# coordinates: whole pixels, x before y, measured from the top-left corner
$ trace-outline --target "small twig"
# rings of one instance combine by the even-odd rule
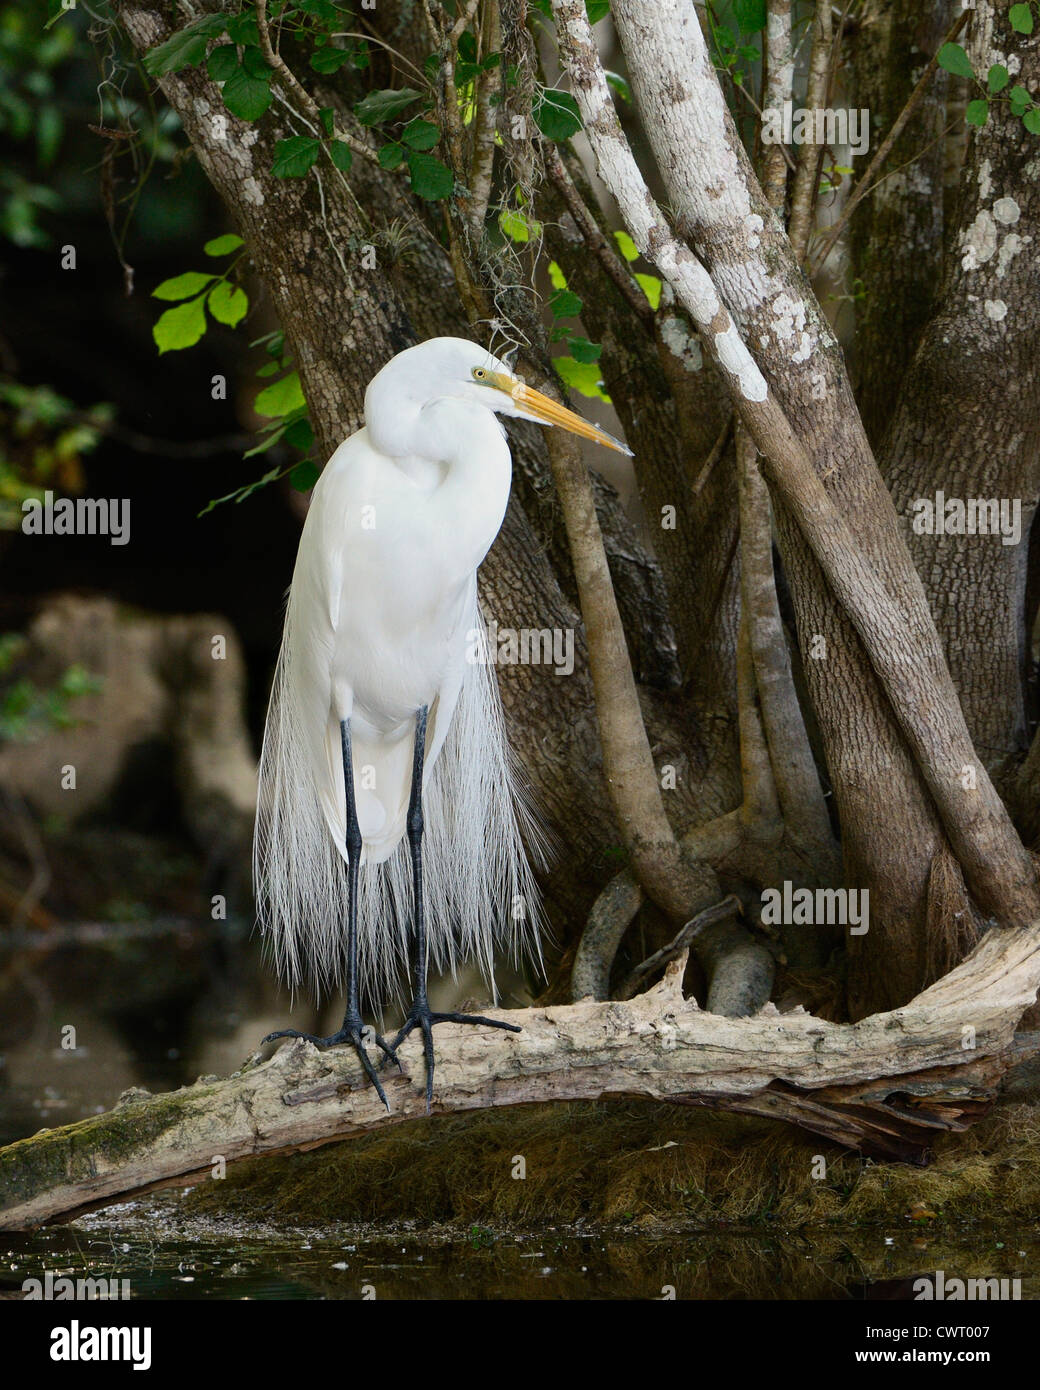
[[[742,94],[762,121],[764,121],[765,116],[762,108],[747,89],[744,83],[734,84],[736,90]],[[771,148],[775,148],[792,172],[796,169],[796,164],[787,148],[781,141]]]
[[[734,416],[731,412],[723,425],[709,455],[692,487],[692,492],[695,497],[700,494],[727,446],[734,426]]]
[[[769,0],[765,52],[765,87],[762,106],[770,110],[781,111],[785,100],[791,98],[793,91],[794,62],[791,25],[791,0]],[[768,202],[783,220],[787,186],[787,170],[796,168],[793,158],[781,141],[763,151],[761,182]]]
[[[832,227],[827,238],[812,265],[810,273],[815,275],[823,267],[856,208],[872,187],[871,178],[886,159],[923,97],[938,66],[938,54],[945,45],[954,41],[971,17],[972,10],[965,10],[950,29],[925,69],[899,115],[847,199],[841,214]]]
[[[615,992],[615,999],[628,1000],[641,992],[648,977],[682,955],[692,944],[697,936],[706,929],[741,914],[742,905],[738,897],[731,894],[696,915],[684,925],[671,942],[647,958],[627,975]]]
[[[546,169],[550,179],[564,201],[589,249],[597,256],[606,272],[617,286],[632,309],[642,318],[652,321],[654,312],[647,298],[621,259],[610,245],[570,176],[555,145],[549,145],[545,157]]]
[[[469,0],[468,4],[451,29],[448,35],[448,43],[454,48],[457,44],[459,39],[472,20],[479,4],[479,0]]]
[[[261,51],[268,65],[277,75],[285,88],[292,94],[316,129],[320,139],[325,135],[320,108],[295,76],[285,61],[272,45],[267,16],[267,0],[256,0],[256,18]],[[377,155],[369,146],[349,132],[335,125],[333,138],[344,141],[353,152],[379,167]]]
[[[470,235],[474,242],[478,242],[482,234],[492,187],[498,109],[491,101],[496,83],[501,90],[502,70],[501,65],[482,72],[476,82],[476,112],[473,124],[472,158],[469,182],[471,197],[469,212]],[[482,52],[482,58],[501,49],[501,18],[498,0],[487,0],[484,16],[484,28],[487,41],[487,52]]]
[[[801,146],[792,192],[789,225],[789,237],[798,262],[802,263],[808,249],[823,151],[822,147],[808,142]],[[817,6],[806,94],[806,107],[811,110],[824,108],[827,102],[832,46],[832,21],[830,0]]]

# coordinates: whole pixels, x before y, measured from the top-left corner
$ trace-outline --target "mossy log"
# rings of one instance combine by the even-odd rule
[[[448,1025],[439,1027],[435,1114],[540,1102],[636,1096],[760,1115],[792,1122],[846,1146],[880,1157],[924,1163],[937,1133],[965,1128],[992,1106],[1002,1073],[1036,1042],[1015,1037],[1015,1027],[1040,986],[1040,926],[987,933],[971,957],[904,1007],[843,1026],[797,1011],[781,1015],[771,1003],[750,1020],[710,1015],[681,993],[685,956],[671,964],[660,984],[633,999],[511,1011],[506,1016],[523,1027],[520,1034]],[[0,1149],[0,1230],[20,1230],[69,1217],[158,1187],[200,1181],[220,1162],[314,1147],[422,1116],[425,1106],[421,1043],[413,1034],[400,1049],[404,1073],[384,1072],[390,1114],[364,1079],[352,1050],[321,1051],[304,1041],[291,1042],[265,1061],[259,1052],[227,1079],[205,1079],[173,1093],[144,1097],[131,1092],[111,1112],[33,1136]]]

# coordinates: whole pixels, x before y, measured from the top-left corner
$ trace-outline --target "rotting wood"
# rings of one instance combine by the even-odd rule
[[[438,1031],[438,1075],[434,1113],[560,1101],[640,1097],[766,1116],[790,1122],[873,1156],[924,1162],[937,1134],[967,1127],[992,1105],[1002,1073],[1038,1043],[1015,1038],[1015,1026],[1040,986],[1040,923],[1012,930],[991,929],[968,959],[904,1007],[847,1025],[829,1023],[798,1010],[782,1015],[770,1004],[752,1019],[730,1019],[707,1013],[681,994],[685,955],[671,964],[659,985],[630,1001],[588,1002],[508,1012],[524,1029],[520,1035],[444,1026]],[[391,1113],[386,1113],[350,1051],[321,1052],[303,1041],[284,1047],[267,1061],[256,1053],[239,1072],[162,1095],[127,1100],[108,1113],[32,1136],[0,1149],[0,1230],[21,1230],[57,1221],[161,1187],[205,1180],[217,1158],[235,1160],[315,1147],[423,1116],[425,1107],[420,1042],[412,1037],[400,1049],[406,1075],[385,1074]]]

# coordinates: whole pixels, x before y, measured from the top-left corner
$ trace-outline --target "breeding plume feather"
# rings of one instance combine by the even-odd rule
[[[361,1039],[360,999],[378,1003],[399,990],[412,945],[415,949],[414,998],[403,1027],[392,1045],[375,1035],[387,1059],[413,1027],[424,1033],[429,1101],[433,1077],[432,1025],[448,1020],[512,1029],[504,1020],[430,1012],[426,996],[427,960],[452,971],[461,958],[476,960],[492,988],[495,949],[537,950],[538,896],[522,840],[539,841],[506,741],[500,698],[477,595],[476,572],[501,527],[509,495],[512,459],[497,413],[555,424],[623,450],[616,440],[516,379],[504,363],[463,338],[436,338],[397,355],[370,383],[365,397],[365,425],[336,450],[316,486],[300,542],[263,744],[254,864],[260,920],[280,972],[293,988],[309,982],[321,991],[346,983],[347,1008],[341,1032],[323,1039],[286,1030],[271,1037],[304,1036],[321,1045],[351,1042],[385,1104],[385,1096]]]

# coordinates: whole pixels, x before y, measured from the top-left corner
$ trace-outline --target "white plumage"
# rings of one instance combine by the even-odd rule
[[[346,977],[347,857],[341,721],[349,721],[357,816],[362,838],[358,925],[358,984],[371,1001],[380,1001],[401,984],[413,914],[411,864],[405,838],[417,710],[429,710],[422,789],[424,900],[431,956],[437,967],[452,969],[460,957],[476,959],[490,983],[495,944],[537,948],[538,895],[520,833],[537,843],[537,831],[520,795],[505,737],[500,699],[477,597],[476,571],[499,531],[508,501],[512,461],[499,413],[559,424],[621,448],[600,430],[516,380],[506,365],[469,341],[442,337],[399,354],[371,381],[365,397],[365,426],[337,449],[316,485],[299,546],[261,757],[255,863],[260,919],[281,973],[294,988],[306,981],[326,990]]]

